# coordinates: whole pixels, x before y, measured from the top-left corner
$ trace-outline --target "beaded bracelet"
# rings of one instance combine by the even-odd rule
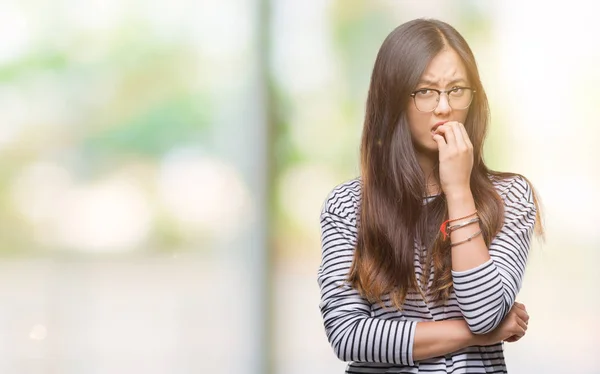
[[[453,247],[464,243],[469,242],[474,238],[481,234],[482,232],[480,229],[479,231],[475,233],[466,239],[455,243],[451,243],[450,246]]]

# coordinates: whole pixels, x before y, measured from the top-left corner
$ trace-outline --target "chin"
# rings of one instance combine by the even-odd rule
[[[429,143],[425,144],[421,143],[415,144],[416,151],[425,154],[438,154],[438,146],[436,142],[432,140],[433,144]]]
[[[431,138],[429,138],[428,141],[425,142],[425,144],[423,144],[424,148],[425,148],[430,151],[438,152],[439,150],[437,142]]]

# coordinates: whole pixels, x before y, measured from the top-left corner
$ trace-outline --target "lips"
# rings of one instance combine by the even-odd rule
[[[431,132],[435,132],[436,129],[440,126],[444,124],[449,121],[441,121],[437,123],[432,127]]]

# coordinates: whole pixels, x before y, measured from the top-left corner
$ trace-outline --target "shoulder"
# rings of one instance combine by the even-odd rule
[[[502,198],[519,198],[517,199],[525,198],[533,204],[533,189],[525,177],[519,174],[514,174],[506,177],[490,176],[492,183]]]
[[[358,177],[342,183],[338,185],[330,191],[325,200],[322,207],[322,213],[329,213],[345,219],[352,220],[356,219],[356,217],[360,203],[361,195],[362,180]]]
[[[517,174],[507,176],[491,176],[490,179],[496,190],[505,203],[505,205],[513,205],[517,203],[530,205],[534,205],[533,189],[527,179],[521,175]]]

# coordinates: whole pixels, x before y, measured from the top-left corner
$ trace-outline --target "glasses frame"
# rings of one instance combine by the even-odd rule
[[[413,99],[414,104],[416,109],[421,112],[428,113],[435,111],[439,104],[440,98],[442,94],[447,94],[448,105],[454,110],[463,110],[468,108],[472,103],[475,96],[476,90],[471,87],[465,86],[457,86],[447,90],[440,90],[432,88],[423,88],[413,91],[410,95]],[[416,93],[424,90],[434,91],[438,93],[436,106],[432,109],[428,111],[424,111],[419,109],[416,103]],[[454,91],[459,89],[467,89],[471,91],[471,99],[468,105],[463,108],[454,108],[451,103],[449,94]]]

